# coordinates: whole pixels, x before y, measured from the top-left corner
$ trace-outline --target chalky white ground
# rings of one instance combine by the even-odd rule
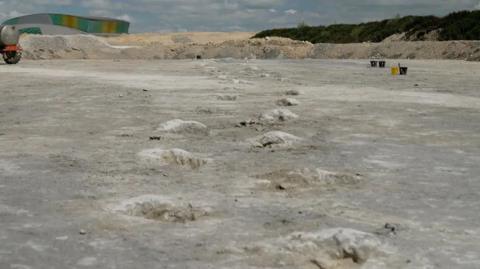
[[[408,77],[391,77],[388,70],[366,68],[367,61],[271,60],[131,61],[26,61],[17,66],[0,65],[0,260],[0,268],[360,268],[480,268],[480,250],[480,190],[480,64],[457,61],[401,61],[410,68]],[[297,92],[298,106],[289,106],[288,110],[297,117],[274,116],[272,120],[262,121],[260,115],[284,108],[276,103],[292,90]],[[255,124],[238,125],[247,119],[254,119]],[[218,96],[236,96],[225,101]]]

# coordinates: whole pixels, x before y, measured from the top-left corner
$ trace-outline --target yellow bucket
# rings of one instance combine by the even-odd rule
[[[399,75],[400,71],[400,68],[398,67],[392,67],[391,70],[391,74],[394,76]]]

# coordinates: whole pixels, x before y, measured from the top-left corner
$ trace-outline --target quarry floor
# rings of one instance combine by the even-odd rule
[[[281,253],[272,257],[269,251],[256,251],[255,245],[297,232],[312,232],[332,228],[349,228],[374,235],[389,246],[386,268],[480,268],[480,63],[457,61],[401,61],[410,68],[407,76],[391,76],[389,70],[367,68],[367,60],[224,60],[133,61],[25,61],[15,66],[0,65],[0,269],[103,268],[319,268],[318,264],[281,261]],[[166,220],[132,216],[114,209],[135,197],[166,199],[186,212],[194,207],[207,213],[197,217]],[[360,178],[356,183],[336,181],[327,184],[293,183],[287,187],[273,184],[289,171],[320,169]],[[179,164],[159,165],[140,158],[140,151],[158,149],[184,149],[210,161],[197,169]],[[298,115],[297,119],[269,124],[238,124],[279,106],[275,103],[290,90],[298,90],[299,106],[283,107]],[[282,131],[302,138],[302,142],[283,147],[255,148],[247,141],[270,131]],[[157,130],[162,123],[173,119],[194,120],[209,126],[210,133],[167,134]],[[383,229],[387,223],[396,229],[391,233]],[[289,253],[288,259],[295,259],[295,254]]]

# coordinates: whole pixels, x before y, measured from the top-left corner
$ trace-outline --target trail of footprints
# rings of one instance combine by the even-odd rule
[[[283,265],[296,266],[300,267],[309,266],[325,269],[358,268],[367,263],[371,255],[377,252],[381,252],[381,242],[373,235],[349,229],[337,229],[333,230],[322,230],[312,233],[296,233],[273,242],[266,242],[240,248],[234,246],[235,250],[225,250],[231,254],[249,257],[249,261],[259,266],[278,266],[277,262],[283,259]],[[163,196],[145,195],[125,200],[109,207],[111,211],[129,217],[141,218],[147,221],[178,222],[185,223],[209,216],[213,211],[209,208],[202,208],[189,204],[179,203],[178,200]],[[295,170],[280,170],[253,176],[261,180],[267,189],[274,191],[293,191],[304,188],[354,185],[361,181],[363,175],[357,174],[332,172],[321,169],[302,168]],[[192,170],[200,169],[214,161],[206,156],[176,148],[170,149],[155,148],[144,150],[138,153],[138,157],[145,165],[158,166],[175,166]],[[271,131],[246,140],[252,148],[290,148],[302,143],[305,139],[291,134],[279,131]],[[162,135],[183,136],[208,136],[211,132],[205,124],[195,121],[187,121],[179,119],[175,119],[161,124],[156,131]],[[262,125],[273,126],[298,119],[298,115],[285,108],[276,108],[261,114],[255,118],[240,122],[236,127],[244,127],[252,125]],[[297,106],[301,103],[292,97],[303,94],[296,90],[288,90],[275,104],[280,107],[288,107]],[[222,101],[236,101],[238,97],[234,95],[221,95],[216,98]],[[271,256],[267,260],[263,254],[265,248]],[[221,74],[219,79],[227,80],[226,76]],[[315,248],[308,247],[309,251],[303,249],[312,244]],[[210,72],[218,74],[215,69]],[[237,80],[232,83],[238,84]]]

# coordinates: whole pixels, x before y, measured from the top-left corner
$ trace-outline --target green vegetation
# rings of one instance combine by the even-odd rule
[[[357,24],[338,24],[327,26],[309,26],[303,22],[299,24],[297,28],[276,29],[263,31],[254,36],[254,38],[261,38],[269,36],[287,37],[296,40],[309,41],[313,43],[348,43],[371,42],[380,42],[391,35],[396,34],[405,33],[408,40],[423,40],[424,36],[434,30],[438,30],[439,40],[480,40],[480,11],[460,11],[441,18],[433,16],[413,16],[399,17],[387,20]]]

